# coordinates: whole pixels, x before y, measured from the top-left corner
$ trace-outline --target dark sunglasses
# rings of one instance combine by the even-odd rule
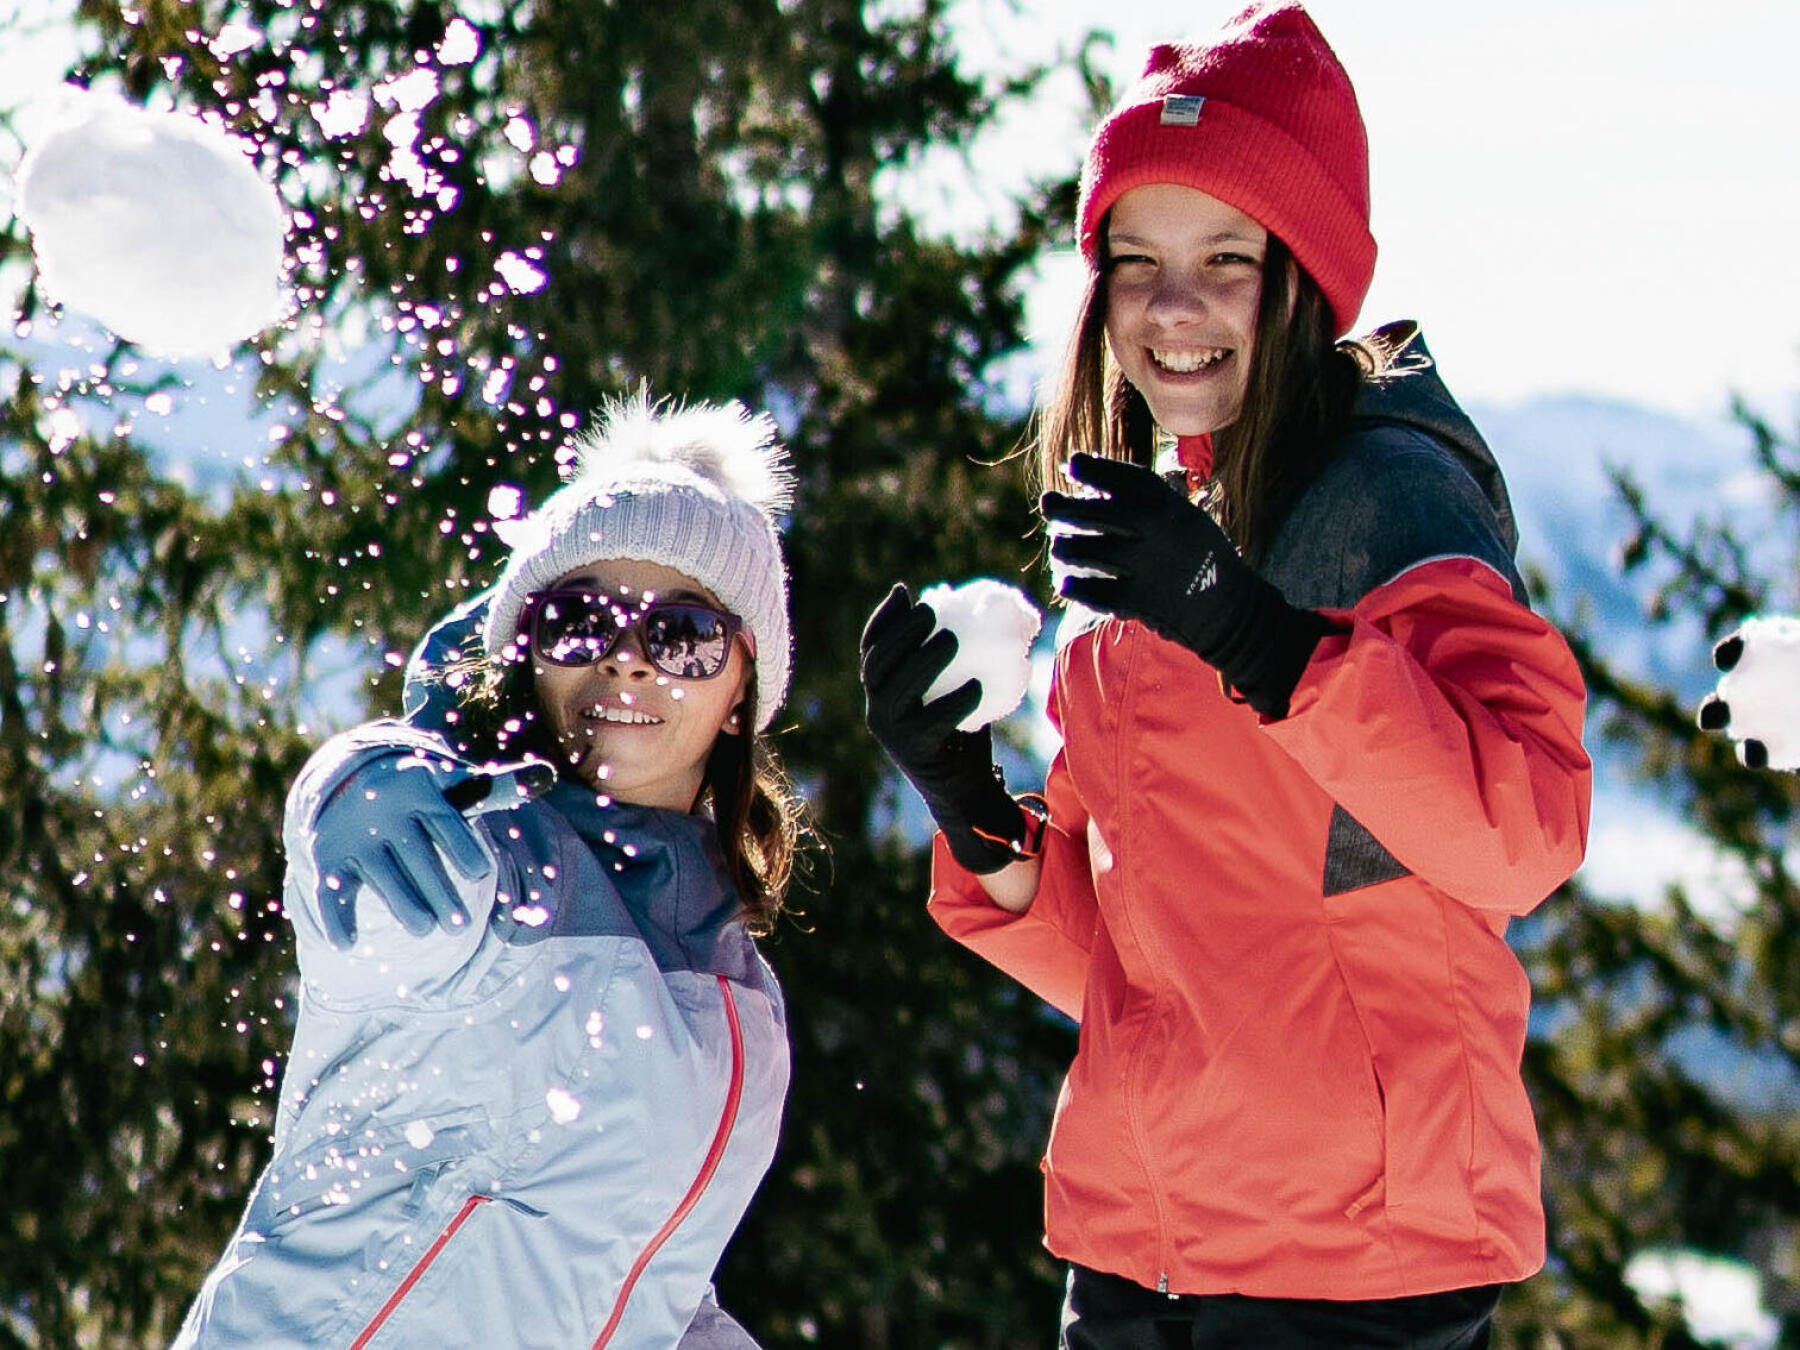
[[[587,666],[605,660],[628,634],[635,634],[640,649],[655,669],[672,677],[697,680],[714,678],[724,671],[734,638],[742,635],[752,658],[755,643],[737,615],[697,602],[626,601],[580,588],[540,592],[529,599],[522,629],[529,634],[532,651],[549,664],[565,667]]]

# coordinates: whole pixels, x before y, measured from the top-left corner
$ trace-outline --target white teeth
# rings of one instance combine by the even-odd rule
[[[589,719],[618,724],[633,725],[643,725],[658,724],[663,720],[630,708],[598,705],[587,710],[585,714]]]
[[[1151,349],[1151,355],[1157,366],[1173,373],[1189,373],[1213,364],[1223,359],[1229,352],[1224,349],[1169,351]]]

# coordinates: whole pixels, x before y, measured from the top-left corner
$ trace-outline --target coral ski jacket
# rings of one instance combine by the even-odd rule
[[[1036,901],[1018,918],[993,905],[937,839],[931,912],[945,930],[1080,1022],[1078,1049],[1062,1090],[1046,1155],[1046,1243],[1057,1256],[1167,1292],[1351,1299],[1404,1296],[1522,1278],[1541,1265],[1544,1249],[1537,1136],[1519,1071],[1530,991],[1503,933],[1575,870],[1585,849],[1591,769],[1581,743],[1584,685],[1565,641],[1522,603],[1504,486],[1476,431],[1449,399],[1416,338],[1396,369],[1374,386],[1279,530],[1263,570],[1295,604],[1323,608],[1342,630],[1321,642],[1282,720],[1270,722],[1226,696],[1210,668],[1137,622],[1072,616],[1060,636],[1049,709],[1064,739],[1045,786],[1051,817]]]
[[[301,974],[299,1021],[281,1092],[272,1158],[222,1259],[203,1287],[176,1347],[336,1350],[439,1347],[654,1350],[754,1350],[754,1342],[711,1299],[712,1271],[773,1156],[789,1069],[783,1005],[776,981],[742,926],[709,820],[670,811],[598,802],[591,790],[567,781],[515,809],[482,816],[476,827],[497,865],[484,884],[455,878],[473,923],[412,937],[373,893],[357,898],[357,946],[346,952],[329,945],[319,923],[309,831],[327,794],[356,766],[397,746],[451,759],[445,742],[408,725],[382,721],[332,738],[311,759],[289,795],[287,911],[296,931]]]

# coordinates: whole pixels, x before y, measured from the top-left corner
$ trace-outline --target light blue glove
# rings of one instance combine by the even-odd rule
[[[469,819],[489,811],[515,807],[555,780],[548,764],[530,762],[482,769],[396,747],[395,751],[355,767],[332,791],[314,824],[313,855],[320,881],[319,914],[328,941],[340,950],[354,947],[357,932],[355,906],[359,885],[376,891],[408,933],[420,937],[438,926],[448,930],[468,924],[470,917],[444,865],[445,859],[470,881],[484,880],[494,866]]]
[[[433,626],[415,648],[406,665],[402,697],[403,718],[411,725],[435,732],[454,743],[461,719],[458,690],[444,679],[444,671],[455,662],[481,655],[481,632],[493,592],[491,588],[463,602]]]

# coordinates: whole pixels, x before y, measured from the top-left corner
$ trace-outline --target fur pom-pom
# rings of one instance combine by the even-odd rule
[[[731,497],[741,498],[773,517],[791,510],[796,482],[785,448],[777,441],[778,427],[768,413],[752,414],[741,402],[684,404],[651,399],[646,389],[605,404],[597,425],[582,435],[564,452],[562,470],[565,482],[626,483],[645,473],[658,476],[672,468],[683,469]]]

